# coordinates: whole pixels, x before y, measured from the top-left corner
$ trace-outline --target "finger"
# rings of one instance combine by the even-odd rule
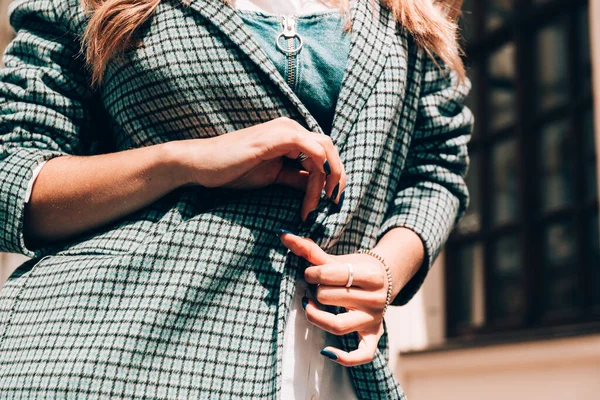
[[[326,153],[327,161],[326,161],[330,173],[326,178],[326,183],[324,188],[327,196],[332,197],[335,186],[339,184],[344,170],[342,162],[340,158],[339,153],[332,140],[329,136],[317,133],[313,133],[316,139],[323,147]],[[337,196],[339,193],[339,187]]]
[[[340,181],[340,185],[336,199],[334,201],[335,204],[339,204],[342,194],[346,188],[347,186],[347,175],[344,169]]]
[[[269,123],[276,123],[277,129],[266,129],[262,130],[254,147],[258,149],[257,156],[264,161],[283,156],[292,159],[297,159],[301,152],[314,160],[321,172],[325,173],[324,165],[327,155],[321,144],[315,140],[314,133],[308,130],[298,122],[287,117],[279,117]]]
[[[315,140],[315,139],[311,131],[299,130],[298,131],[288,132],[284,139],[280,144],[285,150],[284,156],[295,159],[302,152],[308,156],[308,159],[301,163],[303,166],[312,165],[311,171],[318,171],[325,175],[325,169],[324,164],[327,157],[327,153],[321,144]]]
[[[383,333],[383,324],[378,331],[371,333],[360,333],[358,334],[360,341],[357,349],[353,351],[348,352],[329,346],[322,349],[335,355],[335,361],[340,364],[349,367],[368,363],[372,362],[377,351],[377,345]]]
[[[306,316],[308,321],[320,328],[335,335],[342,335],[356,331],[363,330],[369,326],[380,323],[380,321],[371,314],[357,310],[352,310],[342,313],[336,315],[326,311],[319,309],[313,301],[309,300],[308,304],[305,309]]]
[[[349,280],[349,270],[348,263],[341,263],[337,262],[328,264],[316,265],[310,267],[305,270],[304,277],[307,283],[316,284],[345,287]],[[352,287],[358,287],[364,289],[371,290],[380,289],[385,287],[385,283],[382,271],[366,268],[360,263],[350,263],[352,266],[352,275],[353,273]]]
[[[308,182],[309,174],[307,171],[302,171],[295,168],[284,166],[281,170],[274,183],[277,184],[281,184],[295,188],[304,191],[306,190]]]
[[[302,237],[289,233],[283,233],[280,237],[283,244],[295,254],[305,259],[312,264],[324,264],[332,261],[333,257],[325,252],[315,243],[311,239]]]
[[[304,169],[310,172],[306,187],[306,191],[301,210],[301,218],[303,222],[306,222],[309,213],[316,209],[319,203],[322,191],[326,181],[325,161],[327,160],[327,152],[317,138],[324,135],[314,133],[306,130],[293,123],[291,129],[287,130],[278,138],[275,147],[279,149],[278,151],[263,151],[271,157],[284,149],[283,155],[290,158],[297,158],[301,151],[309,157],[301,163]]]
[[[308,182],[307,181],[306,191],[301,209],[301,217],[303,222],[306,222],[309,214],[316,209],[319,203],[326,177],[326,175],[319,170],[314,164],[314,160],[308,159],[303,162],[303,164],[309,173]]]
[[[384,290],[370,291],[352,287],[348,288],[336,286],[319,285],[316,291],[316,299],[322,304],[340,306],[373,312],[382,312],[386,302],[386,294]]]
[[[278,129],[274,130],[268,130],[258,137],[258,141],[254,147],[258,150],[256,154],[262,161],[267,161],[271,159],[284,156],[292,159],[296,159],[300,153],[305,153],[314,163],[316,168],[325,175],[325,170],[324,163],[327,158],[327,153],[320,142],[316,140],[315,133],[308,130],[301,125],[297,121],[287,118],[277,118]]]

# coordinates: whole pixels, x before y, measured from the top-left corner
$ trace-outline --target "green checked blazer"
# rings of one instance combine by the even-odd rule
[[[455,74],[433,62],[378,1],[360,0],[352,6],[351,48],[330,136],[338,147],[348,178],[345,203],[339,211],[324,197],[315,223],[304,227],[299,216],[303,193],[280,185],[249,191],[182,187],[123,219],[70,241],[39,248],[27,247],[23,234],[24,199],[32,172],[41,161],[63,155],[91,155],[157,144],[165,141],[216,136],[285,115],[312,131],[324,132],[290,88],[234,10],[219,0],[162,0],[155,15],[137,32],[143,43],[108,64],[104,84],[93,90],[79,50],[87,18],[77,0],[17,0],[8,11],[17,35],[4,54],[5,66],[0,73],[0,251],[21,253],[33,258],[19,267],[0,293],[0,398],[236,398],[279,398],[283,333],[296,279],[302,272],[306,262],[286,250],[276,234],[281,227],[311,238],[330,254],[343,254],[373,246],[390,229],[403,226],[414,230],[425,242],[427,261],[396,299],[394,305],[405,304],[416,292],[469,199],[464,180],[468,163],[467,148],[473,116],[463,104],[470,82],[459,83]],[[360,399],[403,399],[403,393],[388,366],[387,335],[383,336],[373,362],[349,369],[354,387]],[[345,351],[358,347],[355,333],[341,337]]]

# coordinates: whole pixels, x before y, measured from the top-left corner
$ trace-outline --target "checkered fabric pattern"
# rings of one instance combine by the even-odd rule
[[[353,27],[350,53],[331,133],[349,175],[345,202],[339,211],[323,197],[315,224],[303,227],[299,215],[302,193],[280,185],[246,192],[185,186],[119,221],[71,241],[41,248],[27,247],[23,235],[24,196],[32,171],[41,161],[66,154],[87,155],[151,145],[171,140],[211,137],[287,115],[313,131],[323,133],[316,121],[289,87],[233,9],[217,0],[161,1],[155,16],[138,31],[144,45],[131,49],[109,64],[103,86],[92,91],[79,51],[79,41],[87,20],[77,0],[17,0],[10,9],[11,22],[18,34],[4,54],[5,67],[0,74],[0,251],[18,252],[34,258],[14,273],[0,294],[0,398],[278,398],[284,329],[295,282],[306,263],[286,250],[276,235],[281,227],[311,238],[333,255],[372,247],[388,230],[402,225],[415,231],[424,240],[428,261],[395,301],[396,306],[407,302],[418,288],[469,198],[463,179],[468,165],[467,147],[473,115],[462,104],[470,83],[459,84],[454,73],[436,66],[378,2],[360,0],[352,6]],[[404,395],[388,366],[386,333],[372,363],[349,369],[356,392],[360,399],[403,399]],[[346,351],[357,347],[356,334],[341,337]]]

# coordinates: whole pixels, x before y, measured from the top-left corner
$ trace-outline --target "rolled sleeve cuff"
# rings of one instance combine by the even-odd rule
[[[431,266],[439,254],[454,225],[459,206],[458,200],[450,194],[442,195],[443,192],[437,192],[435,197],[431,196],[416,196],[411,200],[396,205],[391,216],[387,218],[379,230],[377,239],[378,241],[390,230],[397,227],[403,227],[411,230],[417,234],[423,243],[425,252],[424,260],[420,268],[407,284],[403,287],[394,300],[391,305],[398,306],[406,304],[416,293],[423,283]]]
[[[32,175],[30,179],[28,184],[27,189],[25,196],[24,203],[28,203],[30,200],[32,189],[36,179],[39,174],[39,173],[44,165],[48,160],[43,160],[40,164],[36,166],[32,173]]]
[[[29,201],[34,181],[45,162],[55,157],[67,154],[63,152],[54,150],[45,150],[26,148],[12,149],[0,148],[0,225],[2,232],[0,239],[0,251],[18,253],[30,257],[39,257],[45,255],[51,248],[30,248],[25,244],[24,229],[25,204]]]

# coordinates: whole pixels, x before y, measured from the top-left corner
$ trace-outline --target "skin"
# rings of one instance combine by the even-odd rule
[[[339,203],[339,198],[346,185],[346,176],[337,150],[328,136],[308,131],[295,121],[284,116],[268,122],[207,139],[195,139],[176,141],[114,153],[91,156],[62,156],[50,159],[42,168],[32,188],[31,198],[25,209],[25,236],[28,244],[35,245],[68,239],[121,218],[150,204],[178,187],[192,185],[241,189],[261,188],[276,183],[306,191],[300,216],[304,219],[317,207],[323,189],[330,198],[336,185],[340,185],[335,203]],[[284,166],[283,157],[294,159],[302,152],[311,157],[303,162],[304,171]],[[325,159],[330,164],[331,174],[327,176],[324,169]]]
[[[329,346],[324,348],[337,356],[336,362],[345,366],[354,366],[371,362],[376,352],[378,343],[383,333],[383,313],[388,287],[387,273],[382,263],[372,256],[364,254],[329,255],[311,240],[288,233],[283,233],[280,237],[283,244],[293,253],[305,259],[313,265],[305,270],[304,278],[308,283],[319,284],[315,296],[318,303],[345,307],[347,312],[336,315],[322,310],[314,300],[309,299],[305,312],[309,321],[320,328],[335,335],[341,335],[357,331],[360,341],[357,350],[348,352]],[[424,247],[420,238],[412,231],[406,228],[398,227],[388,231],[372,250],[384,258],[390,269],[392,277],[392,301],[422,265],[424,258]],[[352,264],[354,276],[352,286],[348,288],[344,287],[348,281],[348,271],[347,262]]]
[[[30,245],[42,245],[71,238],[107,224],[148,205],[175,189],[184,186],[224,187],[236,189],[252,189],[280,183],[305,192],[301,212],[303,222],[317,206],[323,190],[329,198],[339,183],[336,204],[346,186],[346,175],[337,150],[328,136],[308,131],[295,121],[282,116],[271,121],[211,138],[175,141],[114,153],[91,156],[61,156],[50,159],[41,170],[33,185],[30,200],[25,209],[25,240]],[[312,299],[306,309],[307,318],[318,327],[338,335],[358,330],[361,341],[358,349],[349,353],[333,348],[326,348],[338,356],[337,362],[348,367],[371,361],[376,351],[377,342],[383,333],[382,314],[387,292],[387,276],[381,263],[370,255],[352,254],[337,256],[327,254],[310,240],[286,233],[280,239],[288,248],[314,265],[306,270],[305,281],[320,285],[315,298],[321,303],[346,307],[350,312],[335,316],[322,310]],[[388,262],[393,276],[393,298],[422,265],[424,251],[422,243],[416,234],[406,228],[394,228],[387,232],[374,249]],[[283,157],[296,159],[301,151],[310,157],[302,163],[303,171],[283,165]],[[348,278],[346,263],[353,263],[355,277],[352,289],[344,288]],[[327,159],[331,172],[327,175],[324,164]]]

